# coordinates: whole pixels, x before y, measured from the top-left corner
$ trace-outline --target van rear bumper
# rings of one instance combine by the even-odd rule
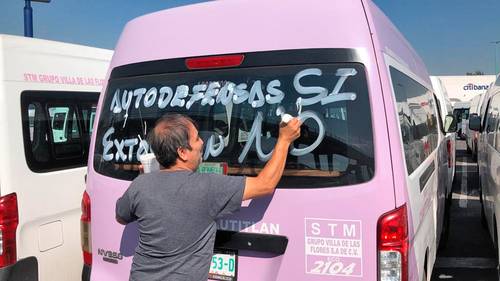
[[[38,263],[36,257],[29,257],[17,261],[15,264],[2,268],[0,268],[0,281],[27,281],[25,280],[34,281],[38,281]]]
[[[82,272],[82,281],[90,281],[91,266],[87,265],[84,264]],[[2,281],[1,279],[0,281]]]

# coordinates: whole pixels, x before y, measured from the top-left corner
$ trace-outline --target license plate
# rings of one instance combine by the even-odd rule
[[[209,275],[209,279],[215,280],[232,281],[236,281],[237,277],[236,273],[237,267],[237,255],[235,251],[225,250],[218,250],[216,249],[213,254],[210,266]]]
[[[197,172],[202,173],[222,174],[227,174],[228,167],[227,163],[223,162],[224,163],[212,162],[201,162],[199,166]]]

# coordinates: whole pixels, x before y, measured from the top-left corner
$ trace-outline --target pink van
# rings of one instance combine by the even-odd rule
[[[290,150],[283,178],[272,196],[243,202],[241,211],[218,221],[218,229],[209,276],[213,280],[428,280],[435,260],[439,222],[436,218],[438,186],[438,148],[442,135],[431,84],[424,64],[409,44],[379,9],[369,0],[313,0],[307,1],[244,0],[238,1],[216,1],[162,11],[138,18],[128,23],[119,40],[110,68],[106,89],[99,103],[97,128],[93,133],[89,162],[87,188],[82,204],[82,237],[84,261],[83,279],[97,281],[128,280],[132,258],[139,239],[135,223],[124,226],[115,221],[115,203],[138,174],[139,156],[150,151],[145,136],[158,118],[167,112],[185,113],[196,121],[205,144],[204,161],[199,172],[254,176],[263,168],[276,142],[281,113],[285,112],[303,119],[302,134]]]

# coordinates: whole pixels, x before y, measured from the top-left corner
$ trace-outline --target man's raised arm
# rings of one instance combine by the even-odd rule
[[[243,196],[243,200],[250,199],[271,194],[273,193],[283,173],[290,144],[300,136],[300,132],[301,120],[294,118],[287,123],[281,123],[280,126],[279,136],[271,158],[266,164],[263,170],[255,177],[247,177]]]

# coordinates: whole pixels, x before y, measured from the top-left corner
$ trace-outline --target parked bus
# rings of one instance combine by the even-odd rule
[[[215,1],[161,11],[135,19],[127,24],[118,42],[97,112],[98,124],[92,137],[88,170],[87,191],[84,195],[82,221],[86,280],[127,280],[138,239],[137,224],[120,225],[115,219],[115,203],[139,173],[138,157],[150,151],[145,137],[158,118],[168,112],[186,113],[194,120],[205,143],[204,162],[199,171],[236,175],[255,176],[265,165],[277,139],[281,112],[287,112],[303,120],[301,137],[295,141],[287,160],[284,175],[273,195],[244,202],[240,211],[217,222],[218,229],[209,277],[216,280],[428,280],[436,257],[438,220],[437,215],[438,164],[437,159],[440,136],[440,123],[429,76],[421,59],[383,13],[369,0],[346,0],[278,1]],[[187,20],[193,24],[176,25]],[[259,19],[250,21],[246,14]],[[449,115],[447,125],[454,119]]]
[[[85,187],[84,179],[90,139],[91,117],[96,108],[98,99],[112,52],[107,50],[37,39],[5,35],[0,35],[0,127],[3,133],[0,143],[0,280],[30,280],[53,281],[81,280],[81,268],[82,262],[79,231],[80,199]]]

